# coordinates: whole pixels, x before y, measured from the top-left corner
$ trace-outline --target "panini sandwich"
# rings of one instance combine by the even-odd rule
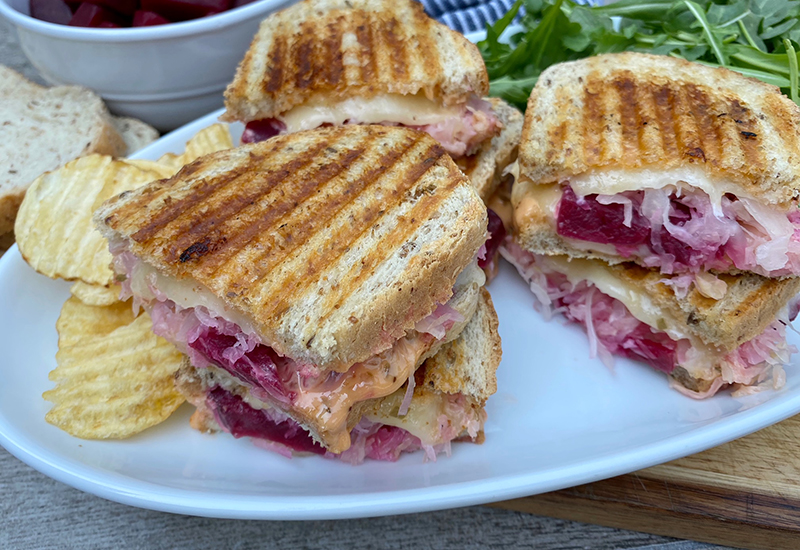
[[[350,431],[351,446],[343,453],[332,453],[318,443],[293,419],[268,403],[253,397],[247,386],[224,370],[211,366],[205,369],[196,369],[187,364],[176,376],[177,387],[197,409],[190,422],[196,429],[206,432],[223,431],[237,437],[249,437],[257,445],[290,457],[295,452],[319,454],[357,464],[366,459],[396,461],[402,453],[424,449],[427,459],[435,460],[437,453],[444,452],[449,455],[451,441],[464,440],[482,442],[486,414],[484,408],[487,398],[496,391],[496,371],[501,357],[500,340],[497,330],[497,317],[487,290],[482,289],[476,312],[456,340],[444,344],[436,354],[424,362],[401,388],[388,396],[361,402],[358,406],[360,420]]]
[[[685,293],[670,286],[672,277],[629,263],[612,265],[598,259],[578,259],[565,256],[533,254],[509,238],[500,253],[515,267],[530,285],[540,310],[548,317],[553,313],[561,313],[570,321],[582,325],[588,333],[591,357],[599,356],[607,364],[611,364],[613,354],[639,360],[668,375],[671,386],[686,395],[699,399],[711,396],[722,388],[730,387],[747,392],[764,382],[779,389],[786,379],[782,367],[796,349],[786,343],[786,327],[796,313],[796,305],[787,305],[800,290],[800,278],[770,279],[754,274],[720,275],[720,279],[728,289],[721,300],[710,299],[694,287]]]
[[[612,263],[631,261],[667,274],[685,274],[684,282],[692,280],[691,274],[707,272],[751,272],[770,277],[800,276],[800,213],[797,202],[800,191],[800,108],[775,87],[726,69],[713,68],[670,57],[628,52],[598,56],[550,67],[541,76],[529,99],[519,154],[518,177],[512,197],[518,241],[534,253],[603,259]]]
[[[435,138],[454,159],[471,159],[463,163],[483,199],[489,197],[499,174],[515,153],[523,116],[503,101],[482,99],[489,91],[488,75],[478,48],[462,35],[428,17],[419,3],[411,0],[306,0],[265,18],[225,95],[225,120],[246,123],[243,142],[250,142],[325,125],[366,124],[402,125],[423,131]]]
[[[156,333],[175,343],[200,373],[208,368],[245,388],[248,402],[268,405],[303,428],[312,439],[331,453],[342,453],[351,446],[351,431],[361,420],[367,403],[391,395],[405,384],[411,399],[415,369],[461,332],[477,308],[484,278],[476,259],[486,237],[486,213],[480,198],[441,146],[425,134],[404,128],[352,125],[301,132],[203,157],[172,177],[111,199],[96,212],[95,221],[109,240],[116,270],[124,280],[122,289],[149,310]]]

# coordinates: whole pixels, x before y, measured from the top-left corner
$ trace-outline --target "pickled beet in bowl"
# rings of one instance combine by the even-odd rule
[[[0,15],[15,24],[23,52],[48,82],[54,85],[74,84],[91,88],[103,98],[113,113],[141,119],[162,131],[169,131],[223,106],[223,90],[231,80],[261,21],[271,13],[292,4],[293,0],[211,0],[36,0],[0,0]],[[187,14],[200,14],[199,18],[178,22],[170,22]],[[78,23],[95,26],[76,26],[69,24],[80,12]],[[230,7],[225,11],[214,13],[222,5]],[[31,7],[35,12],[37,18],[31,17]],[[135,18],[138,26],[132,27]]]

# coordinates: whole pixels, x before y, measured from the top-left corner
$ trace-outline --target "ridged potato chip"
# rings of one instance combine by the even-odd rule
[[[162,156],[158,161],[159,164],[173,168],[175,174],[184,166],[196,160],[202,156],[219,151],[232,148],[233,146],[232,139],[227,126],[222,124],[215,124],[200,131],[193,137],[187,143],[184,154],[178,155],[169,153]]]
[[[114,284],[107,286],[86,284],[82,281],[77,281],[71,286],[70,290],[71,294],[87,305],[100,306],[106,306],[111,305],[119,301],[120,285]]]
[[[110,268],[111,258],[106,240],[93,225],[92,212],[108,198],[124,191],[134,189],[158,178],[157,174],[102,155],[89,155],[70,162],[61,168],[42,175],[31,185],[19,210],[15,225],[15,235],[22,256],[35,270],[49,277],[70,280],[81,280],[86,283],[107,286],[113,282],[114,274]]]
[[[163,164],[158,161],[154,161],[141,159],[122,159],[125,163],[158,175],[156,179],[163,179],[171,177],[177,172],[172,165],[172,163],[167,164]]]
[[[59,385],[44,393],[42,397],[55,404],[45,417],[48,422],[77,437],[88,439],[117,439],[131,436],[165,420],[185,401],[174,387],[173,376],[182,364],[183,356],[171,344],[151,332],[152,324],[146,312],[134,317],[129,304],[120,302],[106,307],[88,306],[72,296],[64,305],[56,326],[59,334],[59,350],[56,356],[58,366],[48,376]]]

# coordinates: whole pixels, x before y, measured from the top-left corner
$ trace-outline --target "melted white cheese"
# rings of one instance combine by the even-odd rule
[[[690,374],[699,378],[708,377],[709,373],[722,357],[721,352],[704,343],[698,338],[687,331],[684,324],[672,318],[652,302],[648,294],[637,288],[622,281],[608,265],[598,260],[569,259],[559,256],[549,256],[540,261],[548,264],[550,268],[566,275],[571,284],[577,284],[582,281],[589,281],[601,292],[622,302],[636,319],[659,331],[664,332],[674,340],[686,339],[690,341],[693,349],[686,361],[680,363]]]
[[[421,95],[384,94],[371,98],[352,98],[336,103],[310,102],[293,108],[279,117],[286,126],[289,133],[315,128],[323,124],[341,125],[346,121],[368,124],[386,122],[394,122],[411,126],[434,124],[455,117],[460,117],[463,110],[461,106],[446,107]]]
[[[599,194],[612,195],[628,191],[634,191],[648,188],[657,189],[672,186],[679,188],[684,184],[704,191],[710,197],[711,203],[716,212],[721,213],[721,199],[725,194],[730,193],[739,197],[754,198],[740,186],[724,179],[710,178],[702,169],[692,166],[687,166],[668,170],[645,169],[635,170],[599,170],[587,172],[569,178],[569,184],[577,195],[583,196],[591,194]]]

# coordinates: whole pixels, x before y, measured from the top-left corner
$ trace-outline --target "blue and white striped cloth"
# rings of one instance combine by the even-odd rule
[[[493,23],[502,17],[510,8],[515,0],[421,0],[426,12],[432,17],[462,33],[468,33],[485,29],[486,23]]]

